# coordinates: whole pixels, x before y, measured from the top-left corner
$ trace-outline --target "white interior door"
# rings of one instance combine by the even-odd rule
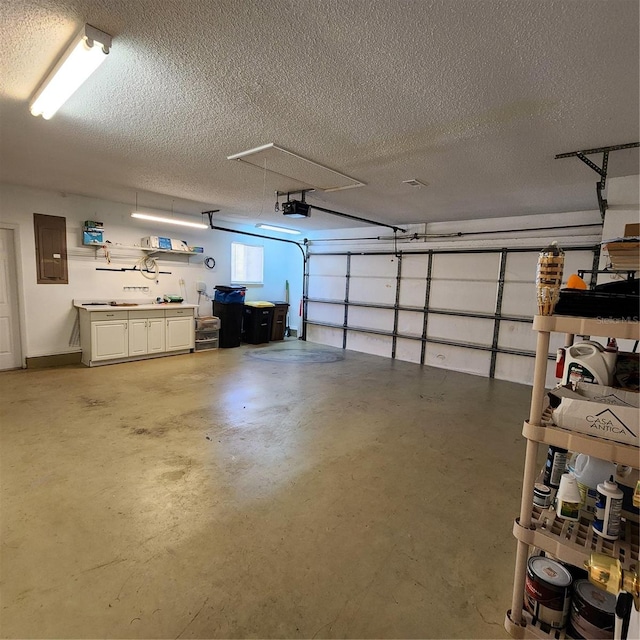
[[[0,370],[22,367],[22,354],[21,350],[18,305],[18,295],[16,263],[13,230],[0,228]]]

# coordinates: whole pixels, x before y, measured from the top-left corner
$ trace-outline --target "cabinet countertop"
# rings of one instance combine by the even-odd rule
[[[185,309],[197,309],[199,305],[184,303],[172,303],[150,304],[137,304],[130,306],[129,305],[125,306],[111,305],[106,303],[97,305],[96,304],[84,305],[78,302],[74,302],[74,307],[91,312],[102,312],[118,310],[146,311],[151,310],[174,309],[180,308]]]

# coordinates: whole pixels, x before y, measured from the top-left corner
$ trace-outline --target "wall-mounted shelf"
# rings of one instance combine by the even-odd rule
[[[91,243],[87,244],[84,244],[85,247],[91,247],[97,250],[105,247],[111,251],[116,251],[121,249],[128,250],[142,251],[152,256],[156,254],[169,254],[193,256],[194,255],[204,255],[200,252],[190,251],[173,250],[152,248],[137,246],[132,246],[108,243]]]
[[[139,249],[145,252],[148,252],[150,256],[157,254],[164,253],[182,255],[204,255],[200,252],[186,251],[175,250],[157,249],[153,249],[140,247]]]

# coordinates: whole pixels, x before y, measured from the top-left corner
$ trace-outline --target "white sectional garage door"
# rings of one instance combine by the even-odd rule
[[[532,379],[535,336],[531,329],[532,318],[536,311],[535,279],[538,249],[515,248],[498,250],[436,250],[419,252],[379,253],[310,253],[307,268],[306,317],[306,337],[309,341],[391,358],[520,382],[528,382]],[[566,249],[565,275],[591,269],[594,263],[595,246]],[[554,382],[551,359],[563,338],[556,334],[550,349],[549,381]]]

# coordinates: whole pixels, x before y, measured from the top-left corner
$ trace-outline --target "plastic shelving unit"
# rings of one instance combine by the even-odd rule
[[[638,524],[627,521],[621,540],[610,542],[593,534],[588,519],[582,519],[578,524],[556,519],[553,510],[541,509],[532,505],[533,488],[538,471],[537,464],[539,444],[553,445],[638,468],[640,448],[564,429],[542,425],[543,404],[550,337],[551,332],[566,333],[565,345],[572,344],[575,336],[595,336],[636,340],[640,339],[640,323],[562,316],[535,316],[532,328],[537,332],[535,368],[529,420],[524,423],[523,434],[527,438],[520,513],[514,524],[513,534],[518,541],[511,608],[505,618],[505,629],[513,638],[566,638],[564,630],[555,630],[537,622],[523,609],[525,576],[530,547],[537,547],[562,561],[581,567],[593,551],[605,553],[620,560],[624,569],[638,562]]]

